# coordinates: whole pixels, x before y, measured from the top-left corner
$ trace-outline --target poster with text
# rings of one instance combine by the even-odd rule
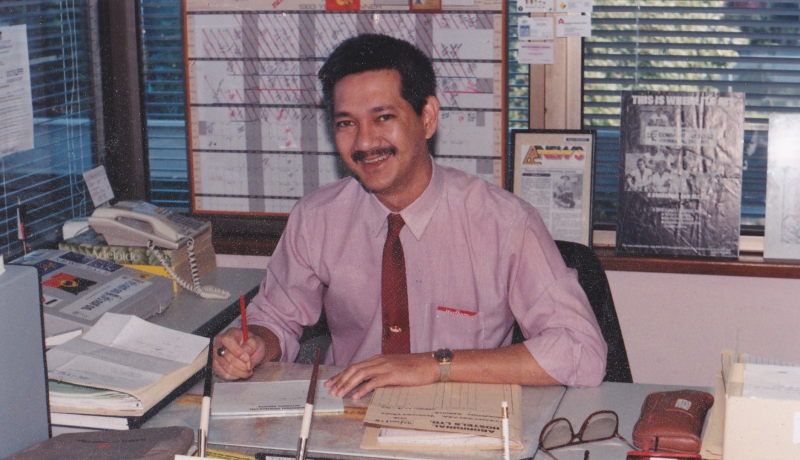
[[[618,252],[625,253],[716,257],[738,257],[741,204],[743,147],[744,93],[660,92],[622,92],[620,136],[620,169],[617,234],[616,247]]]
[[[516,130],[512,132],[513,138],[513,192],[518,196],[536,208],[554,239],[580,243],[591,247],[591,225],[593,156],[595,131],[562,130]]]

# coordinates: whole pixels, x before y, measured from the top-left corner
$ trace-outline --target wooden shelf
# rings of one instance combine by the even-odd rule
[[[612,248],[596,248],[595,251],[606,271],[624,271],[687,274],[781,278],[800,278],[800,265],[782,262],[765,262],[761,256],[756,254],[745,254],[734,260],[643,256],[617,256]],[[278,237],[253,238],[255,237],[215,236],[213,243],[216,253],[223,254],[270,256],[278,243]]]
[[[800,278],[800,265],[782,262],[765,262],[760,255],[752,254],[741,255],[738,259],[716,259],[638,256],[617,256],[612,248],[596,248],[595,251],[600,259],[606,271],[626,271],[689,274],[782,278]]]

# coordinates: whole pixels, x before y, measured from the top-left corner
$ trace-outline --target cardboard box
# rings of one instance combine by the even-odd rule
[[[718,386],[715,406],[704,440],[702,453],[704,458],[720,458],[713,455],[719,451],[713,439],[721,434],[721,455],[726,460],[755,460],[800,458],[800,378],[794,378],[793,373],[800,377],[800,368],[784,363],[761,362],[757,359],[740,354],[736,360],[732,351],[724,350],[722,357],[722,377]],[[752,375],[746,377],[745,372],[749,366],[763,376],[769,376],[769,372],[762,373],[760,370],[780,365],[774,369],[783,376],[773,379],[760,378],[756,381]],[[754,387],[774,387],[770,390],[756,392]],[[745,392],[745,382],[750,386],[749,392]],[[796,389],[791,384],[792,380],[798,383]],[[754,392],[762,396],[749,396]]]

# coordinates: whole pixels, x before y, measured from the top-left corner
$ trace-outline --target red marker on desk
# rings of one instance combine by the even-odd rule
[[[243,295],[241,295],[240,298],[241,317],[242,323],[243,338],[243,342],[247,342],[248,338],[247,322],[246,317],[246,307],[245,300]]]

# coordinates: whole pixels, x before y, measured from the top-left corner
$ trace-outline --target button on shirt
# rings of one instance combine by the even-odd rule
[[[412,353],[444,349],[487,349],[510,345],[514,319],[520,324],[528,350],[546,372],[561,383],[573,386],[599,385],[605,375],[606,345],[575,271],[568,269],[537,211],[514,195],[455,169],[435,165],[432,180],[423,194],[400,213],[406,224],[399,235],[405,252]],[[332,340],[325,363],[346,366],[381,353],[381,256],[387,233],[389,210],[351,177],[320,188],[301,199],[291,213],[283,235],[271,259],[259,292],[248,309],[248,322],[270,328],[279,338],[284,362],[296,359],[302,327],[315,324],[324,306]]]

